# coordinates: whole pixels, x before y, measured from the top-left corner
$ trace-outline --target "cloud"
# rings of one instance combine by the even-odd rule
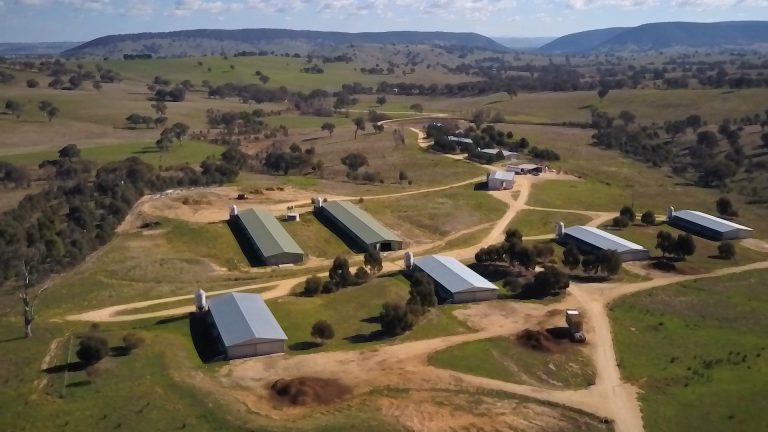
[[[516,5],[516,0],[428,0],[423,2],[420,9],[423,14],[428,16],[435,14],[445,18],[456,19],[483,20],[487,19],[500,13],[514,8]]]
[[[129,16],[136,16],[145,17],[154,14],[155,6],[152,0],[131,0],[127,2],[127,4],[118,12],[122,15]]]
[[[311,0],[248,0],[244,3],[246,7],[268,13],[287,13],[299,10],[311,3]]]
[[[614,6],[626,9],[634,9],[654,6],[658,4],[658,0],[565,0],[566,5],[572,9],[587,9],[595,7],[610,6]]]
[[[220,14],[224,12],[229,12],[241,9],[243,4],[237,3],[226,3],[222,1],[187,0],[177,0],[174,7],[172,14],[179,15],[188,15],[197,12],[203,12],[213,14]]]
[[[107,9],[111,6],[110,4],[110,0],[63,0],[62,2],[67,5],[82,9],[97,11],[102,11]]]

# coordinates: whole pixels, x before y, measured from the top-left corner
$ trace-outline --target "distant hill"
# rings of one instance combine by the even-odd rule
[[[555,37],[493,37],[493,40],[507,47],[515,49],[536,49],[556,39]]]
[[[4,56],[9,57],[13,56],[36,55],[58,54],[81,44],[83,42],[43,42],[39,43],[0,43],[0,56]]]
[[[405,31],[353,33],[273,29],[251,29],[229,30],[200,29],[168,32],[113,35],[98,38],[67,50],[64,55],[73,56],[78,55],[121,56],[125,54],[151,54],[155,56],[169,56],[232,53],[239,51],[252,51],[263,50],[304,54],[319,50],[352,44],[367,45],[398,44],[455,46],[482,49],[500,52],[507,51],[508,48],[487,37],[474,33],[426,32]]]
[[[730,22],[704,23],[678,22],[652,23],[628,28],[611,28],[581,32],[563,36],[541,47],[538,51],[545,53],[619,52],[626,51],[649,51],[667,49],[743,48],[747,48],[768,43],[768,21],[732,21]]]

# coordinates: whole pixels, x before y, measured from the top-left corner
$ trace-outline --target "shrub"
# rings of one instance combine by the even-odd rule
[[[125,347],[130,351],[137,349],[143,346],[145,342],[145,338],[141,335],[133,332],[129,332],[124,335],[122,340]]]
[[[617,216],[612,219],[612,226],[618,228],[627,228],[630,224],[630,220],[623,216]]]
[[[331,324],[324,320],[319,320],[313,324],[311,330],[310,335],[315,339],[321,344],[323,344],[329,340],[333,339],[335,336],[335,332]]]
[[[303,294],[307,296],[314,296],[320,293],[323,287],[323,283],[321,278],[317,276],[311,276],[306,279],[303,291]]]
[[[415,323],[413,315],[408,312],[408,310],[404,304],[396,302],[387,302],[382,305],[382,310],[379,316],[381,328],[384,334],[388,336],[398,336],[412,329]]]
[[[625,218],[631,223],[633,223],[636,219],[636,214],[633,208],[629,206],[625,206],[620,209],[619,215]]]
[[[718,254],[721,258],[726,259],[733,259],[736,255],[736,250],[735,246],[732,242],[728,241],[722,241],[718,246]]]
[[[641,216],[641,222],[645,225],[655,225],[656,221],[656,217],[654,212],[650,210],[646,210]]]
[[[105,337],[95,335],[88,335],[79,340],[79,347],[75,354],[79,360],[88,365],[92,365],[97,363],[106,357],[109,351],[109,344]]]

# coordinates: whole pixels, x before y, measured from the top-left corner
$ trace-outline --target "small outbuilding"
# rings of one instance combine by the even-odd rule
[[[511,172],[522,175],[533,174],[540,174],[544,172],[544,167],[540,165],[532,164],[522,164],[518,165],[509,165],[506,167],[506,171]]]
[[[558,228],[556,239],[558,243],[564,246],[572,244],[583,253],[594,254],[608,250],[615,250],[620,256],[623,262],[646,260],[650,258],[650,254],[647,249],[637,244],[607,232],[594,227],[584,226],[575,226],[564,229]]]
[[[244,248],[256,253],[259,262],[271,266],[302,263],[304,259],[304,252],[290,235],[271,213],[263,210],[249,209],[238,212],[236,207],[233,207],[230,214],[230,221],[233,225],[234,234],[240,237],[240,241]]]
[[[465,303],[492,300],[498,297],[498,287],[469,268],[454,258],[445,256],[432,255],[415,259],[413,265],[433,279],[437,296],[452,303]]]
[[[348,201],[335,201],[325,202],[318,200],[315,205],[315,211],[319,217],[333,224],[340,232],[344,236],[353,242],[359,251],[364,251],[372,249],[382,252],[396,251],[403,249],[403,240],[375,219],[368,213]]]
[[[285,353],[285,344],[288,338],[262,298],[258,294],[240,293],[228,293],[211,298],[208,302],[210,320],[215,328],[215,333],[228,359],[236,359],[281,353]]]
[[[744,239],[751,238],[753,234],[753,229],[737,224],[733,222],[698,211],[688,210],[675,211],[673,207],[668,210],[668,219],[667,223],[671,226],[691,234],[707,239],[717,241]]]
[[[487,179],[488,189],[493,191],[508,190],[513,188],[515,179],[515,173],[511,172],[503,171],[495,171],[487,174]]]
[[[504,160],[509,161],[517,159],[518,153],[505,150],[501,149],[481,149],[480,151],[486,154],[497,156],[500,152]]]

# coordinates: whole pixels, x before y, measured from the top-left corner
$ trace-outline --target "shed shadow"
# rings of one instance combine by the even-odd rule
[[[210,312],[206,311],[201,313],[192,313],[188,314],[190,335],[197,354],[201,361],[206,364],[226,359],[226,354],[220,344],[219,339],[215,334],[213,330],[213,326],[208,319]]]
[[[248,234],[244,228],[232,218],[229,218],[226,223],[248,262],[251,267],[261,267],[266,266],[266,262],[262,260],[259,253],[256,248],[248,239],[249,238]]]

